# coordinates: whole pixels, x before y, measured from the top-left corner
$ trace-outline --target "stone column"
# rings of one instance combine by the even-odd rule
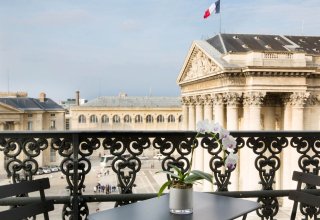
[[[213,103],[211,96],[212,95],[206,95],[204,101],[204,119],[206,119],[210,121],[214,120],[213,119],[213,107],[212,103]]]
[[[204,107],[204,119],[206,119],[210,121],[211,122],[213,118],[213,114],[212,99],[211,95],[207,95],[205,96]],[[212,173],[209,164],[211,157],[211,156],[205,148],[204,153],[203,162],[203,166],[204,172],[211,173]],[[203,191],[207,192],[209,191],[213,191],[213,185],[207,181],[204,181],[203,186]]]
[[[227,104],[227,128],[229,131],[232,130],[238,130],[239,119],[239,115],[238,110],[241,94],[237,93],[227,93],[225,96],[225,100]]]
[[[188,102],[189,102],[188,109],[189,116],[188,117],[188,129],[190,130],[194,130],[196,129],[195,114],[195,100],[191,97],[189,97]]]
[[[259,176],[259,172],[255,168],[255,162],[256,156],[253,151],[253,150],[247,147],[243,147],[239,152],[240,157],[239,164],[240,177],[239,180],[239,190],[259,190],[260,186],[258,183],[260,179]],[[246,109],[250,111],[250,121],[249,130],[261,130],[261,118],[260,120],[261,107],[265,94],[260,92],[249,92],[244,94],[243,103]]]
[[[275,130],[276,128],[276,119],[275,108],[278,103],[277,102],[277,97],[271,96],[270,96],[266,99],[265,100],[265,105],[264,124],[264,130]]]
[[[235,131],[239,129],[239,113],[238,111],[241,94],[232,92],[234,93],[229,93],[225,94],[224,98],[227,105],[227,130],[231,131],[231,130]],[[230,179],[231,185],[229,185],[229,190],[233,191],[237,191],[239,186],[238,182],[239,178],[239,167],[238,165],[234,171],[233,171]]]
[[[20,122],[16,121],[14,121],[14,130],[18,131],[23,129],[20,128],[22,127],[21,126]]]
[[[289,147],[285,148],[283,151],[283,166],[281,166],[282,170],[283,186],[285,188],[293,188],[296,186],[296,182],[292,181],[291,177],[293,173],[294,170],[299,170],[298,161],[300,156],[296,149],[297,148],[292,148],[289,144]],[[290,95],[288,104],[290,104],[292,113],[291,116],[292,125],[290,130],[302,131],[304,129],[303,122],[303,109],[308,97],[311,94],[302,92],[297,92]],[[292,204],[292,202],[286,199],[284,199],[284,203],[286,206]]]
[[[195,169],[203,171],[204,153],[204,149],[199,145],[197,149],[196,149],[194,153],[195,153],[195,157],[194,164]],[[195,96],[196,104],[196,123],[203,120],[203,110],[204,100],[204,96],[197,96],[196,98]]]
[[[186,97],[182,97],[182,128],[183,130],[187,130],[188,128],[188,101]]]
[[[291,121],[292,119],[292,125],[291,130],[302,130],[304,129],[303,112],[304,106],[310,94],[311,93],[306,93],[300,92],[298,93],[293,93],[290,97],[290,99],[292,107],[292,116]]]
[[[194,97],[196,108],[196,123],[203,120],[203,116],[204,102],[204,97],[202,96],[197,96],[195,97]]]
[[[4,122],[0,122],[0,131],[3,131],[4,129]]]
[[[213,96],[213,100],[214,116],[214,121],[224,127],[225,126],[224,109],[224,102],[223,95],[221,94],[214,94]]]
[[[290,99],[290,94],[284,94],[281,99],[282,99],[283,105],[283,130],[291,130],[291,120],[292,116]]]

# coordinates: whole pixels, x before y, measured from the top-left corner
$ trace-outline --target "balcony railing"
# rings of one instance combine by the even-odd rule
[[[52,148],[63,158],[60,165],[61,171],[65,177],[66,184],[70,190],[68,196],[57,196],[49,197],[59,204],[64,204],[62,212],[63,219],[86,219],[89,214],[88,202],[115,201],[117,206],[126,204],[156,196],[154,193],[142,194],[133,193],[133,189],[137,175],[141,169],[141,161],[138,156],[142,155],[147,149],[155,149],[166,157],[162,161],[161,166],[163,170],[169,170],[168,164],[175,164],[185,171],[190,167],[189,159],[192,143],[196,133],[175,131],[174,132],[124,131],[105,132],[101,131],[52,132],[0,132],[0,149],[6,158],[5,169],[14,182],[33,179],[38,169],[37,157],[47,148]],[[273,190],[276,182],[276,176],[284,165],[282,158],[283,151],[288,148],[292,151],[297,152],[299,156],[295,162],[300,171],[319,174],[320,164],[320,132],[258,132],[230,132],[237,140],[237,151],[241,153],[245,148],[255,159],[250,168],[259,174],[259,180],[255,183],[261,185],[261,190],[255,191],[237,191],[229,192],[231,178],[235,170],[224,170],[221,145],[211,138],[205,136],[197,139],[197,148],[203,148],[206,154],[210,155],[209,166],[214,176],[218,194],[243,198],[255,197],[262,206],[256,213],[261,219],[272,219],[276,217],[279,209],[279,197],[286,197],[291,189],[279,190]],[[83,191],[86,181],[86,176],[91,170],[91,161],[87,158],[100,148],[103,148],[115,156],[111,167],[118,179],[120,191],[120,195],[83,195]],[[39,198],[11,198],[0,202],[0,205],[25,204],[31,200],[35,200]],[[303,207],[299,209],[303,215],[307,215],[310,210]],[[315,193],[320,194],[313,186],[306,187]],[[124,153],[128,153],[132,156],[128,158],[121,157]]]

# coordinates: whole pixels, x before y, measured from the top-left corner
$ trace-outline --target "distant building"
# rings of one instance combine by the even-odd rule
[[[9,130],[16,131],[22,131],[26,130],[31,131],[56,130],[65,130],[65,110],[59,105],[55,102],[49,98],[47,98],[45,93],[40,93],[39,99],[27,97],[27,93],[0,93],[0,131],[5,131]],[[56,152],[52,150],[52,152],[50,152],[49,148],[43,152],[42,156],[38,161],[40,166],[49,162],[56,162]],[[1,154],[3,158],[3,154]]]
[[[72,99],[71,98],[66,100],[67,101],[61,101],[59,104],[66,110],[65,119],[65,128],[66,130],[70,130],[70,121],[71,117],[70,112],[70,107],[73,106],[77,106],[82,105],[88,102],[88,100],[80,98],[80,91],[76,91],[76,98]]]
[[[181,107],[181,99],[177,97],[131,97],[125,94],[121,94],[116,97],[106,96],[97,98],[79,106],[70,106],[70,113],[71,117],[70,128],[72,130],[177,130],[181,129],[182,122]]]
[[[229,130],[320,130],[320,36],[288,36],[278,35],[220,34],[207,40],[200,40],[194,41],[188,53],[177,80],[181,89],[183,124],[183,129],[195,130],[196,122],[203,119],[215,120]],[[238,166],[241,179],[232,180],[236,187],[230,190],[256,190],[259,178],[257,172],[252,169],[248,169],[248,164],[253,167],[255,158],[250,149],[240,149],[240,162]],[[287,150],[283,152],[282,161],[286,168],[276,180],[276,187],[293,188],[295,184],[291,180],[293,169],[298,169],[297,164],[299,156],[297,152]],[[208,164],[209,160],[204,162],[204,152],[198,152],[196,161],[202,161],[196,164],[197,168],[207,170],[203,164]],[[237,172],[233,175],[237,177]]]

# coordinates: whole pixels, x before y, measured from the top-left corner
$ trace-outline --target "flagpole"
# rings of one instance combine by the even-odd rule
[[[221,7],[221,0],[220,1],[220,28],[219,32],[221,35],[221,17],[222,19],[221,10],[222,12]]]

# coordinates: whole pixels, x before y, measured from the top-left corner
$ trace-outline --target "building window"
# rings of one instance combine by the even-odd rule
[[[27,130],[32,130],[32,121],[28,121],[27,126]]]
[[[55,114],[50,114],[51,117],[55,117]]]
[[[30,118],[34,116],[32,114],[28,114],[29,119]]]
[[[136,117],[135,115],[135,123],[142,123],[143,121],[143,119],[141,115],[137,115]]]
[[[78,122],[81,123],[86,123],[86,117],[84,115],[80,115],[78,119]]]
[[[4,125],[4,130],[14,130],[14,122],[12,121],[8,121],[10,122],[5,122]]]
[[[104,123],[109,123],[109,117],[107,115],[103,115],[101,119],[101,122]]]
[[[56,121],[55,120],[51,120],[50,123],[50,129],[55,129],[56,127]]]
[[[124,118],[124,123],[131,123],[132,121],[131,117],[129,115],[125,115]]]
[[[182,115],[181,114],[178,118],[178,122],[181,123],[183,119]]]
[[[157,118],[157,123],[163,123],[164,121],[164,116],[162,115],[158,115]]]
[[[169,115],[168,118],[168,123],[174,123],[175,121],[175,117],[173,115]]]
[[[153,123],[153,117],[151,115],[147,115],[146,118],[146,123]]]
[[[56,162],[56,151],[52,148],[50,148],[50,162]]]
[[[90,118],[90,123],[98,123],[98,119],[96,115],[91,115]]]
[[[114,115],[113,118],[113,123],[120,123],[120,117],[118,115]]]
[[[70,130],[70,119],[66,119],[66,130]]]

